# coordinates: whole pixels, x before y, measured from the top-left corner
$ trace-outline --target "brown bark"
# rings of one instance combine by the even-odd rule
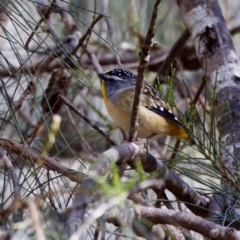
[[[211,87],[214,87],[216,80],[216,93],[215,112],[218,129],[220,133],[221,155],[222,172],[228,180],[232,180],[232,183],[239,182],[239,177],[240,141],[240,99],[239,95],[240,85],[240,63],[238,55],[236,54],[230,34],[228,30],[217,0],[210,1],[204,0],[196,0],[192,1],[184,0],[180,0],[179,4],[181,8],[185,22],[190,32],[195,45],[196,52],[203,69],[207,58],[207,73],[209,77]]]
[[[213,223],[209,221],[190,213],[177,212],[173,210],[169,210],[151,208],[147,207],[140,206],[136,208],[136,212],[140,217],[144,217],[154,223],[171,224],[175,226],[180,226],[187,229],[190,229],[203,235],[210,239],[221,240],[228,240],[232,239],[236,240],[240,239],[240,232],[234,229],[220,226]]]
[[[220,150],[220,158],[215,158],[215,163],[222,175],[222,186],[229,185],[239,191],[239,174],[240,166],[239,164],[240,156],[240,99],[239,93],[240,87],[240,60],[234,48],[230,33],[227,27],[217,0],[207,1],[209,0],[195,0],[191,1],[185,0],[178,1],[182,11],[185,22],[193,40],[198,58],[202,67],[206,72],[210,81],[209,84],[215,95],[215,105],[214,107],[215,119],[220,136],[219,141],[220,147],[218,146],[217,139],[214,139],[215,148]],[[218,222],[225,218],[229,217],[227,224],[237,224],[233,227],[239,228],[237,219],[239,218],[238,210],[233,197],[234,191],[229,197],[218,195],[212,197],[209,204],[209,208],[212,212],[210,214],[211,220]],[[227,210],[232,204],[230,214]],[[218,213],[217,217],[212,214],[213,213]]]

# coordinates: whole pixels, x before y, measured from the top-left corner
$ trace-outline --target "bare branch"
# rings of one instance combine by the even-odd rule
[[[174,194],[177,198],[185,203],[187,207],[198,215],[206,217],[207,215],[207,201],[201,196],[192,188],[186,183],[173,171],[168,169],[160,160],[156,159],[146,151],[146,149],[137,145],[133,143],[124,143],[107,151],[101,155],[93,166],[89,169],[88,177],[84,178],[82,182],[79,190],[81,194],[76,193],[73,201],[73,205],[71,210],[72,214],[70,215],[72,219],[72,215],[77,216],[81,219],[83,218],[88,201],[90,201],[90,197],[94,192],[96,184],[94,179],[98,176],[103,176],[110,171],[112,164],[120,164],[127,163],[132,166],[135,165],[134,159],[140,158],[142,162],[143,170],[149,173],[158,173],[155,177],[160,179],[164,179],[164,184],[166,188]],[[94,178],[90,177],[94,175]]]
[[[15,198],[20,200],[21,199],[19,183],[18,182],[18,178],[11,161],[5,153],[1,150],[0,151],[0,158],[3,160],[7,167],[9,172],[10,177],[12,181],[13,186],[14,196]]]
[[[167,56],[165,60],[162,64],[158,72],[158,76],[160,80],[160,83],[165,83],[166,81],[166,76],[168,75],[170,68],[170,64],[174,62],[174,60],[179,53],[185,45],[190,36],[190,34],[188,30],[185,30],[179,38],[172,47]],[[154,85],[157,83],[155,79]]]
[[[33,199],[29,199],[27,202],[29,206],[31,215],[33,221],[33,225],[35,229],[36,233],[36,238],[39,240],[44,240],[46,239],[41,222],[40,221],[40,216],[39,211],[35,202]]]
[[[130,126],[129,137],[129,141],[131,142],[135,141],[137,134],[138,128],[138,113],[140,100],[140,96],[142,92],[144,79],[144,70],[148,63],[150,58],[149,54],[153,45],[152,40],[154,36],[155,32],[155,27],[158,9],[159,3],[160,5],[161,0],[156,0],[153,10],[152,15],[151,21],[149,27],[145,41],[141,51],[140,50],[139,57],[140,55],[138,70],[136,85],[135,94],[134,100],[132,108],[132,113]]]
[[[173,210],[169,210],[152,208],[142,206],[138,206],[134,209],[136,210],[136,214],[140,217],[146,218],[152,222],[156,224],[162,223],[163,224],[170,224],[178,227],[182,227],[197,232],[210,239],[221,240],[236,240],[240,239],[240,232],[232,228],[227,227],[223,227],[219,225],[213,223],[207,220],[190,213],[177,212]]]
[[[58,95],[58,98],[61,99],[64,103],[66,105],[78,115],[85,121],[93,128],[103,136],[112,146],[116,146],[116,143],[112,140],[110,136],[105,133],[102,129],[100,129],[98,125],[94,123],[90,120],[89,120],[87,116],[86,116],[76,107],[69,101],[64,97],[62,95]]]
[[[9,151],[13,152],[20,155],[22,157],[24,157],[29,158],[37,164],[41,166],[43,166],[50,170],[55,171],[67,177],[73,181],[77,182],[81,182],[83,178],[84,175],[78,172],[66,167],[59,162],[54,159],[55,158],[47,157],[43,157],[39,154],[34,151],[30,146],[23,145],[12,141],[4,139],[0,139],[0,145],[4,148],[9,149]]]
[[[73,55],[76,54],[76,53],[78,50],[83,44],[83,43],[89,34],[91,34],[92,30],[95,25],[103,16],[104,15],[99,15],[92,23],[90,27],[88,29],[86,33],[80,38],[78,43],[76,47],[72,52]]]
[[[51,4],[43,15],[41,19],[40,19],[38,23],[32,32],[29,36],[25,44],[26,49],[28,49],[29,44],[35,33],[43,21],[49,18],[49,16],[56,1],[57,0],[53,0]]]
[[[114,49],[115,53],[117,53],[117,50],[115,41],[113,37],[113,33],[111,25],[108,17],[104,17],[104,19],[106,23],[108,29],[109,35],[113,49]],[[119,68],[122,68],[121,60],[119,54],[115,54],[116,56],[116,58],[118,65]]]

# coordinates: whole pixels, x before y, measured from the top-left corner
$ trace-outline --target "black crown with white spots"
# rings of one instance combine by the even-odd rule
[[[120,78],[124,80],[129,79],[136,79],[137,77],[137,75],[136,75],[131,72],[127,70],[119,69],[114,69],[114,70],[107,72],[106,75],[111,76],[115,76]]]

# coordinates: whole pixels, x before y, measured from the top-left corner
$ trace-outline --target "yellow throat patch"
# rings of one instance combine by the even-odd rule
[[[104,81],[102,79],[101,83],[102,81],[102,85],[101,86],[103,98],[105,103],[109,100],[108,99],[107,95]]]

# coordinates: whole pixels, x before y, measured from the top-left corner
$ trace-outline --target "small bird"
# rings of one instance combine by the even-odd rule
[[[169,105],[154,88],[145,81],[144,82],[144,87],[140,99],[140,103],[138,115],[138,119],[139,129],[137,137],[142,138],[155,138],[162,135],[168,135],[183,139],[191,143],[186,129],[174,114],[172,109]],[[109,114],[116,124],[129,133],[132,108],[135,92],[136,80],[137,76],[128,70],[119,69],[115,69],[106,73],[99,73],[98,75],[102,81],[102,92],[105,104]]]

